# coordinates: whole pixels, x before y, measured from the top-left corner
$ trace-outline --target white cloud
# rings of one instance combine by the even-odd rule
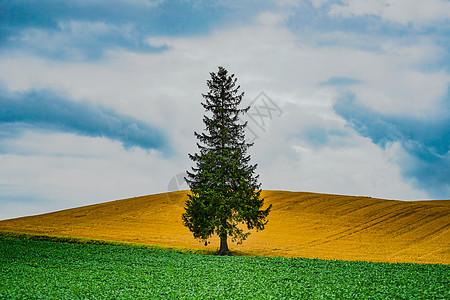
[[[411,188],[411,183],[405,182],[401,175],[400,168],[392,161],[395,157],[395,153],[389,147],[386,151],[374,145],[368,140],[361,139],[352,147],[327,147],[317,150],[305,151],[297,150],[299,156],[301,160],[298,183],[303,189],[318,192],[340,194],[358,195],[392,199],[399,199],[418,200],[425,199],[429,196],[424,192]],[[353,137],[358,140],[357,136]]]
[[[266,26],[270,26],[279,25],[283,23],[286,19],[286,15],[278,14],[268,11],[269,12],[264,12],[259,15],[258,18],[259,23]]]
[[[378,16],[387,21],[399,23],[403,25],[413,24],[419,26],[432,24],[438,21],[450,19],[450,2],[445,0],[429,0],[425,1],[419,0],[368,0],[364,1],[352,0],[345,0],[343,4],[335,4],[330,7],[330,15],[334,16],[339,15],[344,17],[374,15]]]
[[[0,154],[0,160],[2,167],[0,174],[0,182],[4,188],[0,192],[0,204],[14,206],[8,199],[21,199],[18,204],[27,203],[32,199],[45,200],[42,206],[34,208],[34,213],[42,213],[48,211],[137,196],[166,191],[168,182],[178,170],[180,163],[177,158],[165,159],[155,151],[147,152],[138,148],[124,150],[118,143],[102,138],[92,138],[75,136],[67,134],[51,134],[43,132],[26,132],[22,138],[8,142],[10,150],[17,147],[15,154]],[[12,212],[8,212],[9,217],[13,217]]]
[[[258,163],[258,170],[261,174],[261,180],[264,188],[269,189],[303,191],[338,194],[358,195],[392,199],[400,199],[413,200],[427,199],[428,195],[424,192],[412,187],[413,182],[404,179],[396,162],[398,155],[404,155],[400,145],[396,143],[390,144],[384,149],[373,144],[369,139],[361,137],[355,132],[347,127],[345,121],[335,114],[330,106],[324,106],[318,107],[313,104],[301,103],[299,104],[289,104],[282,106],[284,113],[282,117],[271,122],[269,131],[259,137],[251,151],[253,161]],[[306,136],[302,135],[302,131],[312,126],[324,127],[324,131],[328,134],[326,142],[321,145],[317,145]],[[321,138],[316,135],[311,138]]]
[[[421,66],[434,63],[443,50],[426,41],[408,42],[389,40],[379,45],[383,51],[376,52],[339,46],[316,47],[314,38],[293,35],[286,29],[269,26],[255,27],[218,31],[207,37],[191,38],[178,38],[160,37],[153,40],[159,44],[166,44],[170,47],[167,51],[157,54],[136,54],[124,52],[111,53],[111,60],[92,63],[49,63],[41,59],[18,57],[0,61],[0,67],[11,71],[7,73],[0,74],[0,78],[12,89],[41,88],[47,87],[63,91],[76,99],[89,99],[144,120],[150,120],[161,126],[169,126],[168,117],[158,112],[158,107],[168,107],[164,102],[171,102],[189,106],[201,100],[200,93],[205,92],[205,81],[208,77],[208,72],[215,70],[218,65],[223,65],[238,75],[241,84],[250,98],[262,90],[276,94],[282,101],[291,100],[298,101],[317,91],[317,84],[325,81],[332,77],[346,77],[358,79],[365,84],[354,88],[359,97],[370,107],[386,113],[420,115],[426,115],[433,111],[445,93],[450,79],[447,73],[421,71]],[[339,33],[343,38],[360,40],[365,37]],[[328,39],[326,35],[315,39]]]
[[[272,2],[276,4],[276,5],[280,7],[284,7],[291,8],[296,7],[304,0],[270,0],[270,2]]]
[[[166,47],[168,46],[165,42],[164,38],[156,37],[151,37],[147,39],[147,42],[150,46],[159,48],[162,47]]]
[[[310,0],[312,4],[315,8],[319,8],[321,7],[328,2],[330,1],[328,0]]]
[[[375,0],[358,1],[350,0],[345,0],[343,4],[335,4],[331,6],[330,11],[330,15],[334,16],[335,15],[340,15],[344,17],[349,17],[353,15],[357,16],[364,15],[381,15],[386,5],[385,1]]]

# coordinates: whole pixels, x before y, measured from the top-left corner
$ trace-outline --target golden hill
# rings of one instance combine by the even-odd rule
[[[274,205],[266,229],[260,232],[255,232],[241,245],[230,244],[230,249],[272,256],[289,256],[328,259],[450,264],[450,200],[409,202],[377,199],[362,197],[332,195],[300,192],[264,191],[265,205]],[[75,237],[130,242],[177,247],[205,249],[182,224],[181,216],[187,191],[180,191],[120,200],[39,215],[8,220],[0,221],[0,231]],[[217,239],[213,239],[207,248],[216,249],[219,243]]]

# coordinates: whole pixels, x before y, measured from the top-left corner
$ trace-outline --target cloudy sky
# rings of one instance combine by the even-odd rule
[[[193,166],[187,155],[196,151],[194,131],[203,131],[202,93],[207,93],[206,79],[222,65],[235,75],[245,94],[244,102],[254,106],[245,119],[250,122],[247,135],[256,142],[250,151],[264,189],[303,191],[367,196],[403,200],[450,199],[450,0],[303,0],[267,1],[64,0],[0,1],[0,220],[112,200],[156,193],[178,188],[171,179]]]

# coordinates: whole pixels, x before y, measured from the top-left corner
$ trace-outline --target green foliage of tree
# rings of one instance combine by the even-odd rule
[[[205,100],[202,104],[210,116],[205,115],[203,121],[206,127],[204,133],[193,132],[199,141],[198,145],[199,152],[188,156],[195,164],[191,172],[187,172],[186,180],[191,191],[186,202],[185,211],[182,216],[184,224],[193,233],[194,237],[203,241],[207,244],[208,240],[215,233],[221,238],[219,254],[224,255],[229,253],[227,238],[231,237],[233,242],[242,243],[251,232],[245,231],[245,226],[249,230],[263,230],[267,222],[266,218],[270,212],[271,206],[262,211],[264,200],[260,197],[261,191],[261,184],[257,182],[259,176],[255,174],[256,164],[250,164],[250,156],[246,151],[254,144],[245,142],[245,129],[248,122],[242,123],[239,117],[247,112],[251,107],[239,108],[244,94],[239,92],[240,86],[236,85],[237,78],[233,75],[228,75],[228,71],[220,66],[217,73],[210,73],[211,79],[206,82],[210,92],[202,95]]]

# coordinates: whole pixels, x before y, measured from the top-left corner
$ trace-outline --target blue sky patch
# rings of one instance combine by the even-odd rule
[[[357,85],[363,83],[363,82],[357,79],[348,77],[333,77],[321,83],[322,86],[346,86]]]

